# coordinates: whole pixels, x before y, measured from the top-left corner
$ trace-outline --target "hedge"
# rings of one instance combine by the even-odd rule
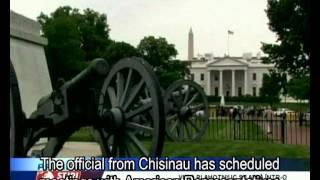
[[[247,96],[240,96],[230,97],[232,96],[226,97],[226,96],[224,97],[226,102],[253,102],[251,103],[258,102],[264,102],[266,103],[271,102],[272,99],[267,97],[257,96],[245,95]],[[209,102],[220,102],[221,98],[220,96],[207,96]],[[280,100],[279,98],[278,98],[274,98],[272,102],[276,103],[281,101]]]

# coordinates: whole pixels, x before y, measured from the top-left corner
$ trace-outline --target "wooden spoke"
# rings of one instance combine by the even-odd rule
[[[151,127],[144,125],[139,124],[135,122],[127,122],[126,125],[126,127],[136,130],[142,131],[148,133],[153,133],[154,128],[152,127]]]
[[[128,99],[126,101],[123,107],[123,110],[126,111],[128,107],[132,104],[133,101],[137,96],[144,84],[144,80],[142,78],[139,83],[135,86],[132,89],[130,93],[130,95]]]
[[[123,106],[123,104],[128,95],[128,92],[131,85],[132,81],[131,82],[133,70],[131,69],[129,69],[128,76],[127,76],[125,88],[123,94],[121,98],[120,105],[121,106]]]
[[[148,150],[147,150],[142,142],[131,132],[127,132],[127,134],[129,138],[140,152],[145,156],[147,157],[149,154]]]
[[[183,121],[179,121],[179,140],[182,141],[183,141],[184,137],[184,127],[182,126],[184,126],[182,122]]]
[[[198,127],[190,120],[189,120],[185,122],[189,123],[196,131],[200,131]]]
[[[117,74],[117,83],[116,81],[117,85],[117,99],[119,103],[123,94],[124,88],[124,81],[125,81],[123,76],[119,71]]]
[[[116,90],[112,87],[108,87],[107,91],[108,89],[108,93],[111,103],[112,107],[114,107],[118,106],[118,103],[115,91]]]
[[[192,102],[198,97],[199,93],[197,93],[199,92],[195,93],[191,99],[187,102],[185,106],[187,106],[191,105]]]
[[[152,109],[152,106],[151,101],[150,103],[144,104],[139,107],[138,108],[131,111],[127,113],[126,112],[126,116],[125,114],[126,119],[130,119],[137,115],[145,113],[151,109]]]
[[[188,126],[186,124],[185,127],[187,135],[188,138],[191,139],[193,138],[190,131]]]

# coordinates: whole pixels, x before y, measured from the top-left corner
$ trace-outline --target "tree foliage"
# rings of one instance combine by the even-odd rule
[[[279,96],[280,96],[280,92],[282,88],[283,85],[281,83],[283,80],[283,76],[278,73],[272,71],[271,70],[269,74],[264,74],[262,84],[262,86],[260,90],[260,96],[264,98],[268,99],[268,101],[271,105],[275,103],[280,101]]]
[[[167,87],[175,81],[177,80],[184,79],[187,74],[190,74],[190,72],[188,68],[187,69],[188,64],[189,63],[178,60],[171,60],[167,62],[167,63],[164,67],[164,68],[159,69],[157,73],[158,75],[158,77],[162,87],[166,88]]]
[[[288,94],[296,99],[301,100],[309,99],[310,97],[310,76],[303,76],[298,78],[296,77],[291,79],[288,83]]]
[[[291,75],[299,76],[303,76],[309,74],[310,68],[310,57],[311,45],[310,41],[311,33],[309,23],[309,1],[299,0],[268,0],[268,6],[266,10],[266,13],[269,19],[269,26],[270,30],[276,33],[277,37],[277,44],[271,44],[263,43],[262,49],[265,53],[269,55],[264,61],[270,63],[275,63],[276,68],[280,71],[287,72]]]
[[[86,53],[86,57],[85,59],[89,61],[95,58],[100,57],[104,54],[104,52],[110,41],[109,36],[109,31],[110,31],[109,27],[107,23],[107,18],[105,14],[100,14],[97,12],[93,10],[89,9],[85,9],[83,14],[80,19],[79,24],[79,28],[81,35],[82,44],[82,48]]]
[[[177,54],[177,50],[175,48],[173,44],[168,43],[166,39],[162,37],[156,38],[153,36],[149,36],[143,38],[140,42],[137,48],[138,51],[146,61],[147,61],[153,66],[154,70],[158,77],[162,87],[167,88],[173,81],[180,79],[184,79],[185,75],[189,73],[189,69],[187,68],[188,64],[184,62],[178,60],[174,60]]]
[[[139,44],[137,48],[139,52],[149,63],[155,67],[160,68],[166,64],[170,60],[176,57],[177,53],[177,51],[174,46],[173,44],[169,44],[166,39],[162,37],[156,38],[153,36],[147,36],[142,39]]]
[[[87,66],[88,62],[97,57],[101,57],[107,60],[111,65],[123,58],[127,57],[138,56],[142,57],[152,65],[163,87],[167,87],[171,83],[176,80],[184,78],[189,71],[186,63],[173,59],[177,56],[177,51],[173,44],[168,43],[165,38],[161,37],[157,38],[150,36],[143,38],[137,48],[136,48],[125,42],[117,42],[110,39],[109,34],[110,29],[107,23],[107,18],[105,14],[101,14],[91,9],[86,9],[82,12],[75,8],[65,6],[57,8],[54,12],[49,15],[41,13],[38,20],[42,27],[43,34],[48,40],[48,44],[45,48],[51,79],[54,86],[60,76],[65,79],[70,79]]]
[[[48,44],[45,49],[52,82],[54,85],[59,77],[69,79],[86,67],[86,62],[92,60],[93,58],[100,57],[104,51],[109,41],[109,29],[106,20],[106,15],[94,11],[89,9],[84,10],[82,14],[76,9],[66,6],[57,8],[50,16],[41,13],[39,17],[37,18],[42,27],[43,36],[45,36],[48,40]]]
[[[112,65],[121,59],[128,57],[139,56],[141,56],[137,49],[133,46],[125,42],[120,42],[112,41],[108,46],[102,56],[110,65]]]

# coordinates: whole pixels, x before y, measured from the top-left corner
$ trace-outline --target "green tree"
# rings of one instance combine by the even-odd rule
[[[48,39],[48,44],[45,48],[47,60],[52,82],[54,85],[58,77],[68,78],[72,77],[72,76],[85,66],[83,65],[85,55],[83,50],[81,48],[81,36],[78,30],[77,20],[71,14],[78,14],[78,11],[69,7],[60,7],[49,17],[42,13],[38,18],[38,20],[42,26],[43,35]]]
[[[84,10],[83,14],[80,13],[78,9],[74,9],[68,6],[66,6],[57,8],[50,16],[41,13],[39,17],[37,18],[42,27],[43,36],[45,36],[48,40],[48,44],[45,48],[52,84],[55,85],[59,77],[69,79],[74,76],[87,66],[86,62],[92,60],[93,58],[100,57],[107,46],[109,42],[109,29],[106,20],[106,15],[94,11],[89,9]]]
[[[102,57],[106,48],[110,42],[109,35],[109,31],[110,31],[109,27],[107,23],[107,18],[105,14],[100,14],[97,12],[93,10],[89,9],[85,9],[83,13],[84,14],[80,16],[79,21],[79,30],[81,34],[82,48],[86,53],[86,57],[84,58],[88,61],[92,61],[91,60],[98,57]]]
[[[291,79],[290,80],[288,83],[288,94],[296,99],[301,100],[309,99],[310,97],[310,76],[303,76],[301,77],[295,77]]]
[[[269,74],[264,74],[262,84],[262,86],[260,90],[260,96],[267,100],[268,102],[271,106],[275,103],[279,102],[280,101],[279,97],[282,86],[281,81],[283,78],[280,74],[273,71],[270,71]]]
[[[310,19],[308,12],[310,12],[310,8],[309,1],[299,0],[268,0],[268,5],[266,11],[266,13],[269,19],[269,26],[270,30],[276,33],[277,37],[277,44],[272,44],[262,43],[262,50],[270,56],[264,58],[264,61],[270,63],[275,63],[276,68],[280,71],[287,72],[291,75],[300,76],[304,76],[310,73],[310,57],[311,45],[310,41],[311,35],[311,30],[309,24]]]
[[[187,62],[185,62],[178,60],[169,60],[165,66],[164,64],[164,68],[159,69],[158,72],[158,77],[160,81],[162,87],[167,87],[175,81],[180,79],[184,79],[187,74],[190,74],[190,70],[186,67],[189,65]]]
[[[158,77],[162,87],[166,88],[174,81],[180,79],[184,79],[185,75],[189,73],[189,69],[187,67],[187,63],[175,59],[177,52],[173,44],[168,43],[166,39],[162,37],[156,38],[153,36],[149,36],[143,38],[140,42],[137,48],[139,53],[141,54],[143,58],[147,61],[153,66],[154,70]]]
[[[144,37],[140,42],[137,48],[138,50],[148,62],[152,65],[157,68],[160,68],[166,64],[170,60],[176,57],[177,53],[177,51],[174,46],[173,44],[169,44],[166,39],[162,37],[156,38],[153,36],[147,36],[149,37]]]
[[[128,43],[122,42],[111,41],[111,42],[108,46],[104,52],[105,53],[101,56],[111,65],[112,65],[118,61],[123,58],[135,56],[140,56],[140,54],[136,48]]]

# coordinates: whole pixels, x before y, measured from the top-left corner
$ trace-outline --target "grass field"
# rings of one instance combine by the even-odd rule
[[[94,141],[94,137],[92,133],[91,128],[87,127],[83,127],[85,128],[82,128],[70,136],[69,141],[82,141],[86,142],[90,141]]]
[[[241,157],[249,157],[253,156],[260,157],[262,156],[267,157],[274,157],[278,156],[284,158],[295,158],[310,159],[310,151],[309,147],[302,145],[295,145],[275,144],[257,141],[239,141],[227,140],[223,141],[219,140],[214,140],[208,141],[203,140],[196,142],[184,142],[180,143],[172,142],[165,142],[164,151],[162,155],[172,157],[188,157],[192,156],[205,157],[228,157],[232,156]]]
[[[232,139],[237,140],[245,139],[248,140],[267,139],[266,133],[261,129],[261,127],[254,123],[250,122],[241,122],[240,126],[239,124],[233,121],[227,120],[218,120],[220,121],[212,120],[214,121],[210,121],[209,125],[206,131],[206,132],[202,138],[204,140],[221,139],[228,140]],[[83,127],[85,128],[82,128],[71,136],[68,140],[75,141],[94,141],[94,138],[91,129],[87,127]]]
[[[247,141],[239,140],[218,140],[226,137],[223,132],[223,127],[227,129],[227,123],[223,124],[220,124],[220,126],[216,126],[212,123],[212,129],[217,128],[221,130],[214,139],[208,130],[205,135],[200,141],[192,142],[182,142],[180,143],[167,140],[165,142],[163,152],[163,156],[176,157],[189,157],[193,156],[204,157],[228,157],[232,156],[241,157],[249,157],[253,156],[260,157],[262,156],[267,157],[274,157],[279,156],[283,158],[295,158],[310,159],[310,150],[309,146],[301,145],[293,145],[274,143],[263,141],[245,140]],[[77,132],[70,137],[69,141],[92,141],[94,140],[89,128],[82,128]],[[256,131],[263,134],[262,130],[257,127],[250,130],[250,126],[246,128],[242,132],[247,132],[248,135],[257,133]]]

